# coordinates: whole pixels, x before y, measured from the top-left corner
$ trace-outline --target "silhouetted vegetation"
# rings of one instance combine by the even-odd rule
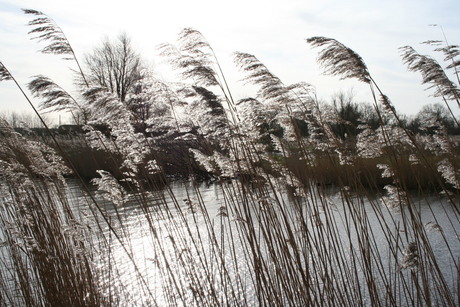
[[[184,79],[167,83],[142,70],[140,56],[132,49],[127,35],[120,36],[118,43],[107,41],[86,58],[87,69],[81,67],[62,30],[46,15],[36,10],[23,10],[31,19],[32,35],[48,44],[41,52],[62,55],[77,63],[81,95],[76,99],[48,77],[38,75],[27,85],[31,93],[41,101],[41,110],[70,112],[76,124],[51,129],[8,69],[0,61],[0,81],[15,82],[43,125],[43,129],[14,129],[6,120],[0,120],[0,249],[0,304],[21,306],[118,306],[123,305],[222,306],[272,305],[277,306],[456,306],[458,302],[458,236],[460,176],[459,145],[452,136],[459,133],[458,122],[447,102],[460,104],[459,85],[449,79],[443,67],[409,47],[402,48],[402,58],[410,70],[422,73],[423,80],[446,104],[425,106],[413,119],[398,113],[359,55],[335,39],[320,37],[306,39],[311,46],[319,49],[318,61],[327,73],[367,84],[374,101],[357,104],[351,94],[337,93],[329,103],[319,103],[312,87],[305,83],[285,84],[251,53],[235,52],[234,61],[248,82],[257,87],[257,96],[235,101],[213,48],[198,30],[187,28],[180,33],[177,44],[163,44],[158,48]],[[212,178],[223,199],[216,213],[211,211],[200,193],[199,181]],[[178,177],[186,178],[191,184],[182,200],[178,200],[169,184]],[[450,45],[437,50],[448,54],[448,68],[457,71],[460,61],[450,61],[458,55],[458,47]],[[69,198],[68,176],[78,180],[81,190],[75,205]],[[151,255],[135,256],[149,243]],[[433,195],[442,209],[436,210]],[[422,216],[421,208],[427,208],[427,216]]]

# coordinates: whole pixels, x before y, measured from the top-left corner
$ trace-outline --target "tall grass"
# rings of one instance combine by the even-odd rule
[[[3,121],[0,127],[1,146],[0,157],[2,199],[0,213],[1,232],[0,299],[2,305],[99,306],[380,306],[459,306],[459,163],[453,143],[439,122],[425,123],[436,131],[433,135],[414,135],[405,128],[389,99],[378,87],[361,58],[349,48],[332,39],[315,37],[308,40],[313,46],[322,47],[319,59],[328,72],[368,83],[380,121],[378,129],[362,125],[356,138],[350,142],[333,133],[331,124],[337,123],[337,114],[321,108],[310,87],[305,84],[286,85],[253,55],[237,52],[234,59],[248,80],[260,88],[257,97],[235,102],[213,50],[198,31],[187,29],[180,34],[179,47],[164,44],[160,49],[193,85],[167,91],[183,99],[193,98],[190,110],[198,113],[199,144],[186,157],[183,168],[191,169],[195,162],[213,176],[220,198],[209,203],[192,171],[184,195],[178,195],[166,178],[163,167],[156,162],[159,150],[154,136],[135,132],[127,108],[115,97],[101,88],[84,88],[83,101],[78,102],[60,90],[54,82],[43,77],[30,84],[34,93],[45,100],[45,107],[85,109],[87,117],[86,133],[81,142],[90,149],[101,149],[118,169],[111,172],[101,169],[91,183],[79,180],[81,188],[75,196],[63,176],[73,171],[76,178],[81,177],[59,138],[53,137],[54,148],[18,135]],[[282,138],[261,128],[269,119],[282,127]],[[14,78],[2,64],[0,78],[7,81]],[[445,88],[438,93],[447,99],[459,99]],[[323,180],[326,170],[337,175],[333,182]],[[299,119],[307,124],[309,133],[305,135],[300,132]],[[266,136],[277,153],[267,151]],[[101,124],[108,128],[108,134],[94,128]],[[43,13],[25,10],[43,18]],[[451,90],[457,90],[457,85],[449,83]],[[176,117],[177,130],[182,129]],[[424,190],[433,183],[433,190]],[[212,90],[220,91],[220,98]]]

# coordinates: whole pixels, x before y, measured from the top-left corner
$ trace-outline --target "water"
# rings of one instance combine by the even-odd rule
[[[212,246],[204,215],[200,207],[200,203],[206,203],[206,213],[212,221],[216,218],[219,209],[222,205],[222,197],[218,190],[218,186],[202,184],[199,188],[199,193],[188,183],[172,183],[169,190],[153,191],[148,196],[147,206],[142,209],[135,195],[128,195],[126,203],[122,206],[116,207],[95,193],[97,203],[107,217],[110,222],[112,229],[100,219],[96,220],[90,210],[97,211],[94,206],[88,206],[88,198],[78,184],[71,184],[69,194],[76,212],[88,228],[95,229],[100,225],[102,229],[102,236],[94,242],[95,248],[99,248],[108,252],[98,259],[101,276],[106,288],[122,297],[122,301],[117,303],[125,306],[152,305],[157,304],[161,306],[166,305],[178,298],[166,297],[168,294],[163,281],[168,274],[173,275],[166,278],[170,282],[172,278],[185,289],[191,285],[191,281],[186,281],[181,274],[190,274],[192,268],[187,268],[183,261],[186,253],[191,253],[187,257],[195,256],[200,252],[204,252],[203,260],[199,261],[201,266],[208,266],[214,256],[207,255],[206,250],[210,250]],[[200,243],[193,243],[191,238],[196,239],[199,234]],[[115,272],[105,270],[108,266],[116,268]],[[185,302],[192,303],[194,298],[186,298]],[[110,297],[110,292],[105,294]]]
[[[241,194],[242,184],[235,182],[220,186],[216,184],[194,186],[189,182],[174,182],[170,187],[140,195],[128,193],[118,207],[93,190],[95,205],[77,182],[69,181],[68,197],[80,228],[86,236],[101,289],[105,297],[116,306],[198,306],[209,305],[258,306],[258,294],[262,301],[277,305],[279,301],[286,305],[303,305],[305,297],[285,294],[292,290],[288,285],[300,282],[308,270],[310,290],[296,289],[310,293],[310,298],[315,305],[332,306],[341,301],[337,298],[326,297],[330,288],[343,294],[344,303],[357,302],[361,305],[372,305],[372,295],[367,274],[370,266],[377,289],[384,289],[383,285],[391,284],[399,295],[394,298],[398,306],[410,306],[411,285],[406,290],[404,283],[420,277],[419,270],[401,269],[405,249],[411,241],[421,245],[425,239],[429,242],[430,252],[420,255],[420,263],[436,263],[434,275],[440,275],[454,297],[458,281],[457,265],[460,254],[458,213],[446,198],[437,196],[414,198],[411,210],[388,210],[377,196],[365,198],[332,189],[323,193],[312,190],[308,196],[292,197],[278,191],[264,194],[249,187]],[[424,227],[419,234],[407,220],[419,220]],[[385,291],[379,294],[382,305],[387,305]],[[436,294],[435,282],[428,284]],[[404,218],[411,212],[416,215],[411,219]],[[433,295],[433,301],[442,300],[438,295]],[[262,275],[255,274],[260,269]]]

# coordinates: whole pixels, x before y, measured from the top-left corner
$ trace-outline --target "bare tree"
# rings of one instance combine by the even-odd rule
[[[134,85],[142,78],[142,69],[143,67],[141,57],[135,50],[132,45],[130,38],[125,33],[121,33],[115,41],[107,39],[103,41],[102,45],[94,49],[92,53],[86,55],[85,62],[88,72],[88,76],[91,84],[98,86],[106,87],[110,91],[118,96],[123,103],[129,104],[129,100],[127,100],[127,95],[134,89]]]
[[[25,111],[21,112],[11,111],[2,111],[0,114],[0,119],[2,119],[9,123],[13,128],[44,128],[43,124],[36,114]],[[46,123],[51,122],[52,121],[45,116],[42,116],[42,118]]]

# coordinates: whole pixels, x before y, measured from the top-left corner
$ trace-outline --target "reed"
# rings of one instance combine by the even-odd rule
[[[77,145],[85,150],[88,160],[100,161],[97,152],[103,152],[112,167],[97,169],[98,176],[88,183],[75,165],[77,159],[68,148],[69,141],[52,134],[51,145],[19,135],[4,121],[0,122],[0,166],[1,170],[0,249],[0,300],[2,305],[24,306],[231,306],[457,306],[459,278],[459,176],[456,146],[439,121],[423,123],[434,133],[417,135],[409,131],[387,97],[379,88],[361,57],[352,50],[334,39],[315,37],[307,41],[320,49],[319,61],[329,73],[369,84],[378,125],[374,127],[365,122],[358,126],[353,137],[337,131],[337,125],[346,123],[335,108],[322,108],[308,84],[286,85],[252,54],[235,53],[235,62],[249,81],[260,88],[256,97],[235,102],[213,49],[198,31],[186,28],[180,35],[178,45],[162,45],[160,49],[182,73],[185,83],[165,84],[160,97],[166,101],[181,100],[191,118],[185,120],[172,111],[170,133],[180,145],[193,143],[181,157],[182,167],[190,172],[183,195],[174,190],[174,183],[166,175],[167,164],[160,163],[167,136],[137,131],[129,109],[114,95],[101,87],[84,86],[81,100],[75,100],[50,79],[40,76],[29,84],[31,91],[43,100],[43,108],[84,110],[86,124]],[[219,196],[219,205],[216,209],[203,194],[203,184],[193,170],[197,164],[212,177]],[[24,11],[41,17],[30,25],[46,23],[49,32],[55,26],[48,16],[33,10]],[[81,188],[73,191],[64,177],[72,172]],[[8,81],[14,78],[1,64],[0,80]],[[459,99],[456,95],[444,90],[437,92],[447,99]],[[56,44],[56,38],[47,34],[43,38]],[[65,51],[75,54],[64,39]],[[63,32],[59,29],[57,43],[62,42]],[[447,86],[457,89],[454,82]]]

